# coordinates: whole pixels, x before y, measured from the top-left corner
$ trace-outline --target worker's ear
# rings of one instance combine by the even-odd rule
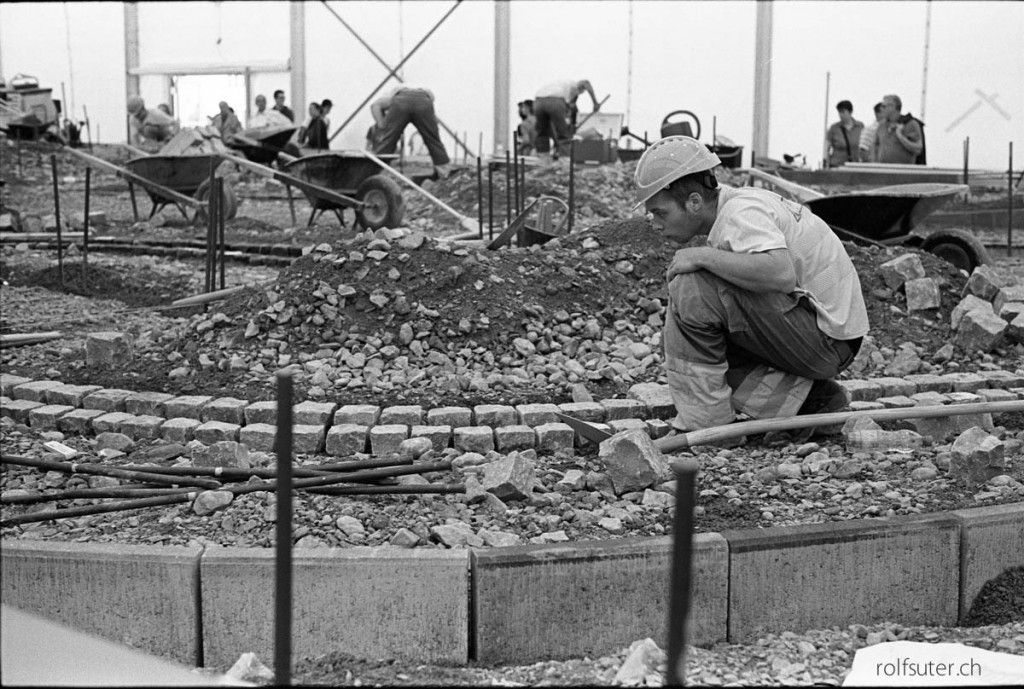
[[[685,210],[692,213],[697,213],[701,211],[704,205],[704,200],[700,193],[696,191],[692,191],[687,197]]]

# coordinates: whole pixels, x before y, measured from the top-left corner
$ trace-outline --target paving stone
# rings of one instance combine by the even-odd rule
[[[276,424],[277,418],[277,402],[272,400],[270,401],[261,401],[255,402],[247,406],[244,411],[245,425],[258,423],[261,424]]]
[[[904,285],[908,312],[918,311],[938,308],[941,304],[941,298],[938,284],[931,278],[925,277],[906,281]]]
[[[904,377],[908,382],[913,383],[916,387],[917,392],[932,392],[943,393],[952,391],[952,382],[947,379],[943,376],[932,374],[911,374]]]
[[[103,388],[97,385],[71,385],[65,384],[58,387],[48,390],[46,394],[46,400],[48,404],[68,405],[74,407],[81,407],[85,397],[93,392]]]
[[[93,419],[92,424],[93,429],[97,434],[107,432],[115,432],[120,433],[123,423],[136,419],[135,415],[115,411],[104,414]]]
[[[424,420],[424,411],[421,405],[399,405],[382,409],[379,421],[381,425],[401,425],[410,426],[423,424]]]
[[[24,377],[6,373],[0,373],[0,395],[1,395],[13,398],[13,387],[26,383],[31,382],[31,379]]]
[[[143,391],[134,393],[124,399],[124,411],[137,415],[146,415],[159,416],[167,418],[166,409],[166,402],[175,398],[176,396],[172,394],[152,391]]]
[[[995,476],[1005,473],[1005,444],[976,426],[961,433],[953,444],[950,451],[952,458],[949,472],[952,477],[964,480],[971,486],[981,485]]]
[[[126,399],[136,393],[129,390],[107,388],[95,391],[84,398],[82,404],[82,408],[93,409],[98,409],[109,412],[126,412]]]
[[[913,419],[909,420],[920,435],[927,435],[932,437],[934,442],[939,443],[949,441],[957,435],[973,427],[978,427],[988,431],[994,428],[991,414],[969,414],[944,417]]]
[[[1014,373],[1003,370],[988,371],[980,372],[978,374],[985,378],[990,388],[1006,388],[1006,389],[1024,386],[1024,372]]]
[[[58,388],[65,385],[59,381],[51,380],[45,380],[43,381],[32,381],[20,384],[13,387],[11,397],[14,399],[19,399],[43,403],[47,403],[47,391]]]
[[[853,380],[844,380],[838,381],[849,394],[852,402],[865,401],[872,401],[883,395],[883,388],[872,380],[855,379]]]
[[[1024,314],[1024,302],[1005,302],[997,312],[995,313],[1008,322],[1012,322],[1018,317]]]
[[[925,277],[926,273],[919,257],[915,254],[904,254],[898,257],[879,265],[878,272],[888,288],[894,290],[902,286],[906,281]]]
[[[877,401],[853,401],[848,405],[849,411],[854,411],[877,410],[885,408],[883,404]]]
[[[634,428],[646,431],[648,427],[644,420],[637,418],[626,418],[622,419],[609,420],[608,425],[614,433],[625,430],[634,429]]]
[[[244,444],[233,441],[218,441],[207,445],[197,444],[191,448],[190,456],[193,467],[226,467],[247,469],[251,467],[248,447]]]
[[[468,407],[445,406],[431,409],[426,412],[426,426],[447,426],[452,428],[472,425],[472,409]]]
[[[194,431],[202,424],[199,420],[190,418],[179,417],[166,420],[160,428],[161,437],[169,441],[184,444],[194,439]]]
[[[548,403],[534,403],[530,404],[516,405],[517,423],[534,427],[544,424],[555,422],[558,420],[554,413],[560,411],[557,405]]]
[[[1005,333],[1005,337],[1008,342],[1013,343],[1024,344],[1024,314],[1019,314],[1010,321]]]
[[[217,421],[207,421],[196,427],[193,431],[193,435],[196,440],[207,445],[222,441],[237,441],[239,430],[242,427],[237,424],[228,423]]]
[[[22,399],[14,399],[0,407],[0,414],[11,418],[18,423],[28,424],[29,420],[29,412],[33,409],[45,406],[45,403]]]
[[[325,450],[327,454],[340,457],[346,457],[365,452],[368,439],[369,427],[364,425],[347,423],[335,423],[327,432],[325,442]]]
[[[988,265],[979,265],[973,270],[964,287],[962,294],[964,296],[971,294],[987,301],[991,301],[1000,289],[1005,285],[1005,281],[1001,279],[992,267]]]
[[[647,427],[647,431],[652,439],[657,439],[668,435],[672,428],[671,424],[661,419],[646,419],[645,423]]]
[[[639,400],[645,405],[650,418],[668,419],[674,416],[676,412],[670,389],[667,384],[651,383],[640,383],[630,387],[627,393],[627,398]]]
[[[489,426],[466,426],[453,429],[453,447],[461,452],[477,452],[481,454],[485,454],[495,449],[494,429]]]
[[[502,405],[485,404],[475,406],[473,410],[474,414],[474,423],[478,426],[489,426],[494,428],[519,424],[518,419],[517,411],[513,406]]]
[[[909,396],[917,392],[917,388],[915,384],[903,378],[891,376],[872,379],[875,384],[881,387],[883,397]]]
[[[120,432],[130,437],[135,440],[149,440],[161,438],[162,428],[166,421],[163,417],[150,415],[132,415],[133,418],[122,423]]]
[[[505,453],[536,448],[537,439],[536,432],[532,427],[524,425],[509,425],[498,427],[493,429],[494,434],[495,448],[498,452]]]
[[[948,395],[932,391],[919,392],[910,396],[918,406],[935,406],[949,403],[950,399]]]
[[[599,402],[605,408],[605,421],[608,422],[615,420],[632,418],[641,419],[646,416],[647,409],[643,402],[633,399],[606,399]]]
[[[1013,387],[1008,389],[1008,391],[1017,395],[1017,399],[1024,399],[1024,387]]]
[[[565,423],[555,422],[538,425],[535,429],[537,436],[537,448],[538,452],[554,453],[559,452],[570,455],[574,455],[574,447],[575,431]]]
[[[409,426],[402,424],[379,424],[370,429],[369,434],[371,454],[379,456],[383,456],[397,453],[401,442],[408,438]]]
[[[1018,399],[1018,395],[1015,393],[1008,390],[984,388],[978,390],[977,393],[985,402],[992,402],[1015,401]]]
[[[118,367],[123,366],[131,362],[133,358],[133,340],[129,334],[118,332],[96,332],[87,334],[85,347],[86,363],[91,366]]]
[[[239,429],[239,442],[247,446],[250,451],[255,451],[271,453],[275,451],[274,442],[276,435],[276,425],[256,422],[257,423],[248,423]]]
[[[894,396],[882,397],[875,401],[881,404],[886,408],[904,408],[916,406],[917,402],[913,399],[909,397],[901,395]]]
[[[324,425],[316,424],[294,424],[292,431],[293,452],[301,454],[314,454],[322,452],[325,440],[326,430]]]
[[[215,421],[234,424],[240,426],[245,423],[245,409],[251,404],[246,400],[229,397],[215,398],[202,408],[201,415],[201,422]]]
[[[993,309],[998,314],[1006,304],[1012,302],[1024,302],[1024,284],[1015,285],[1002,287],[997,293],[992,301]]]
[[[68,405],[47,404],[30,409],[28,413],[28,425],[35,430],[53,430],[58,428],[58,419],[76,408],[72,406]]]
[[[950,325],[953,330],[958,330],[965,315],[970,312],[976,311],[996,313],[992,304],[988,301],[973,295],[967,295],[952,309],[950,317]]]
[[[180,396],[166,402],[166,413],[168,417],[180,417],[202,419],[202,411],[205,406],[214,399],[212,396],[199,395],[188,395],[184,396]]]
[[[987,387],[987,379],[983,376],[975,373],[967,372],[946,373],[943,377],[951,382],[953,392],[972,392],[983,387]]]
[[[979,395],[969,392],[952,392],[947,395],[950,401],[950,404],[972,404],[981,402],[982,400]]]
[[[345,425],[351,424],[369,427],[376,426],[380,418],[381,408],[375,405],[357,404],[359,405],[341,405],[335,413],[333,423]]]
[[[583,421],[599,423],[605,421],[605,408],[601,403],[594,402],[565,403],[557,405],[561,412],[572,417]]]
[[[430,441],[432,449],[436,452],[442,452],[452,444],[453,428],[451,425],[443,424],[435,424],[433,425],[416,425],[411,427],[410,432],[410,438],[417,438],[422,437],[426,438]],[[471,410],[466,408],[467,415],[471,417]]]
[[[987,312],[979,309],[965,313],[952,341],[967,352],[989,352],[998,347],[1003,343],[1009,324],[991,311]]]
[[[92,423],[94,419],[107,413],[106,411],[95,409],[76,409],[61,416],[58,420],[58,428],[61,432],[80,435],[84,435],[92,432]]]
[[[305,401],[293,406],[293,423],[303,425],[318,425],[326,428],[331,421],[338,407],[338,403],[328,402]]]

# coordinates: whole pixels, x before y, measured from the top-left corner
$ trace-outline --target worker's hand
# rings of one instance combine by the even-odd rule
[[[706,247],[682,248],[675,253],[672,261],[667,270],[666,281],[671,282],[674,277],[678,275],[697,271],[703,268],[700,262],[701,253]]]

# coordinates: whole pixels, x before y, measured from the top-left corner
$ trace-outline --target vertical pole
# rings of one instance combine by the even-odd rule
[[[476,158],[477,193],[479,238],[483,239],[483,229],[484,225],[483,214],[483,190],[482,167],[482,159],[479,154]]]
[[[927,84],[928,78],[929,49],[930,39],[931,9],[932,11],[931,0],[927,0],[926,5],[926,11],[925,32],[922,81],[920,108],[920,117],[922,121],[925,120]]]
[[[576,141],[574,137],[570,142],[569,176],[568,203],[568,218],[567,233],[571,234],[573,229],[574,221],[575,202],[574,177],[576,154]]]
[[[494,234],[494,219],[493,196],[493,161],[488,162],[488,213],[489,235],[489,239],[493,240]]]
[[[521,177],[520,187],[521,191],[522,207],[526,208],[526,172],[525,155],[519,158],[519,173]]]
[[[123,5],[124,15],[125,64],[126,76],[125,82],[126,90],[126,98],[140,94],[140,78],[137,74],[133,74],[139,66],[140,62],[139,35],[139,10],[137,2],[125,2]],[[132,144],[130,123],[126,133],[126,141]],[[97,144],[99,141],[99,134],[97,134]]]
[[[494,4],[495,21],[494,26],[494,92],[493,115],[493,151],[499,154],[507,148],[507,140],[504,136],[510,129],[509,115],[510,107],[510,44],[511,22],[511,2],[507,0],[497,0]]]
[[[83,104],[83,109],[86,129],[87,141],[88,148],[92,153],[93,147],[91,136],[91,129],[90,120],[88,114],[87,107]]]
[[[139,215],[137,205],[137,201],[135,195],[134,184],[129,181],[128,186],[131,202],[134,222],[139,222]]]
[[[969,172],[969,145],[970,141],[969,136],[965,138],[963,145],[963,183],[968,186]]]
[[[275,670],[274,683],[283,686],[291,685],[292,628],[292,410],[293,382],[290,372],[278,373],[277,430],[276,438],[277,462],[276,556],[275,581]]]
[[[1008,174],[1007,182],[1008,186],[1008,214],[1007,237],[1007,256],[1011,258],[1012,254],[1013,212],[1013,141],[1009,142],[1009,151]]]
[[[225,275],[225,254],[226,250],[225,231],[225,205],[219,201],[218,206],[219,238],[219,254],[218,258],[219,262],[220,276],[219,284],[221,290],[225,289],[226,276]],[[224,178],[218,178],[218,198],[222,201],[226,181]]]
[[[290,97],[296,116],[302,118],[301,114],[307,105],[305,92],[306,74],[305,25],[305,2],[288,2],[289,8],[289,42],[290,58],[289,63]]]
[[[825,104],[824,105],[824,125],[822,131],[827,133],[828,129],[828,107],[830,95],[830,72],[826,72]],[[821,162],[821,166],[823,169],[828,167],[828,142],[826,137],[823,137],[823,152]]]
[[[773,2],[756,2],[756,20],[755,69],[752,148],[767,155],[770,149],[769,145],[770,99],[772,63],[772,22]]]
[[[60,284],[62,289],[64,288],[63,253],[62,228],[58,183],[58,177],[57,160],[55,154],[51,154],[51,163],[53,186],[53,192],[55,212],[55,218],[57,237],[57,252]]]
[[[91,179],[91,167],[86,167],[84,214],[83,244],[82,259],[82,281],[83,289],[87,289],[88,269],[88,251],[89,247],[90,215]]]
[[[514,215],[518,216],[520,209],[520,194],[518,169],[519,155],[519,139],[517,130],[513,130],[513,145],[512,150],[513,162],[511,170],[514,178],[514,204],[515,211]]]
[[[511,223],[511,207],[512,203],[511,194],[511,178],[510,174],[511,170],[510,152],[506,147],[505,154],[505,166],[504,170],[505,174],[505,204],[506,226]]]
[[[677,497],[673,522],[673,545],[672,568],[670,578],[670,600],[666,686],[682,686],[685,682],[685,651],[691,594],[693,512],[697,468],[695,464],[675,467],[677,482]]]
[[[294,200],[291,187],[289,184],[285,184],[287,195],[288,196],[289,208],[293,227],[297,221],[295,211]]]

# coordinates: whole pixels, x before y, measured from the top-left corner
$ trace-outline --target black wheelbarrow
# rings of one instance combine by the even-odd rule
[[[153,205],[149,217],[152,218],[159,210],[168,205],[174,204],[188,220],[188,214],[179,200],[165,193],[162,189],[168,189],[181,195],[193,198],[205,204],[209,195],[209,177],[224,160],[218,155],[165,156],[156,155],[139,157],[126,162],[126,169],[138,177],[151,181],[163,188],[145,187]],[[231,186],[225,183],[222,202],[226,219],[234,218],[237,212],[237,200]]]
[[[274,162],[280,153],[286,153],[297,156],[297,149],[286,150],[288,143],[298,128],[293,126],[277,126],[275,127],[265,127],[243,130],[240,135],[235,135],[225,142],[228,147],[240,152],[249,160],[261,164],[268,165]]]
[[[335,192],[332,198],[326,198],[315,189],[304,187],[300,188],[313,207],[307,226],[311,226],[319,214],[329,210],[334,212],[342,226],[346,226],[343,214],[344,208],[353,208],[358,225],[366,229],[374,230],[384,227],[392,228],[401,226],[404,216],[404,201],[399,185],[381,172],[379,165],[361,152],[331,152],[306,156],[287,162],[283,171],[292,177]],[[391,159],[394,155],[378,157]]]

